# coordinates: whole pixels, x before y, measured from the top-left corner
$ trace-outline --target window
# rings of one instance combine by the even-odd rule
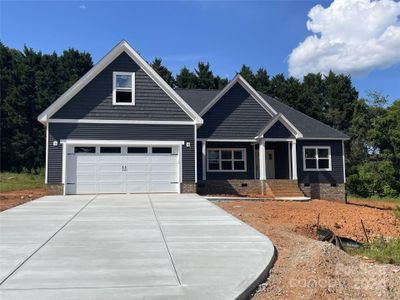
[[[121,153],[121,147],[100,147],[100,153]]]
[[[121,72],[113,72],[113,105],[135,105],[135,73]]]
[[[308,147],[303,147],[303,169],[306,171],[331,171],[331,151],[330,147],[310,147],[306,146]]]
[[[148,153],[148,151],[147,147],[128,147],[127,152],[131,154],[137,154],[144,153]]]
[[[96,152],[96,148],[94,147],[74,147],[74,153],[94,153]]]
[[[242,172],[246,171],[246,149],[208,149],[207,154],[207,158],[208,162],[207,167],[207,171],[212,172],[228,172],[237,171]]]
[[[172,148],[170,147],[153,147],[152,149],[152,153],[157,154],[171,154],[172,152]]]

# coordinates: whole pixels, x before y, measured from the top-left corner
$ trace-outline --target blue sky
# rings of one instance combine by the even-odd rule
[[[193,69],[198,61],[210,62],[213,72],[223,77],[232,78],[244,63],[254,68],[265,67],[269,74],[283,73],[288,76],[288,60],[291,53],[306,37],[312,34],[306,27],[307,15],[311,8],[320,3],[326,9],[332,1],[221,1],[217,2],[181,1],[116,1],[112,2],[100,1],[41,1],[1,1],[1,41],[10,47],[21,49],[25,44],[33,49],[48,53],[55,51],[59,53],[70,47],[91,53],[95,63],[122,39],[126,39],[146,60],[150,61],[157,57],[161,57],[165,65],[176,73],[183,65]],[[376,90],[388,95],[390,100],[400,98],[400,65],[397,63],[383,70],[378,66],[369,70],[368,74],[353,76],[353,81],[362,96],[369,90]]]

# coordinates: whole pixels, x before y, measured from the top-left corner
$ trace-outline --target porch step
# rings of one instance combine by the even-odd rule
[[[296,180],[278,179],[268,179],[266,180],[274,196],[278,198],[287,197],[303,197],[305,196],[298,186],[298,184]]]

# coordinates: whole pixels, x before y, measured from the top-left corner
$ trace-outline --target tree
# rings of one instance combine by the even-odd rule
[[[253,72],[250,67],[244,64],[243,64],[239,73],[251,86],[255,87],[255,77],[253,73]]]
[[[153,62],[151,64],[152,68],[167,82],[167,84],[174,88],[175,85],[175,80],[173,76],[171,71],[166,67],[162,65],[162,59],[160,58],[155,58]]]
[[[269,94],[270,90],[270,80],[269,75],[268,75],[266,70],[262,68],[259,68],[256,73],[254,80],[255,80],[255,89],[259,91],[266,94]]]
[[[325,116],[324,118],[326,123],[334,128],[345,132],[349,129],[354,110],[354,106],[358,98],[358,93],[352,84],[350,76],[342,74],[337,75],[331,71],[324,79],[324,99],[325,103],[324,112]]]
[[[24,169],[29,170],[37,170],[44,166],[45,152],[45,128],[36,120],[37,116],[55,100],[78,79],[84,75],[92,66],[90,54],[72,49],[67,50],[60,56],[54,53],[48,55],[37,52],[30,48],[26,47],[21,51],[10,49],[0,42],[0,61],[1,95],[0,109],[1,119],[0,129],[1,141],[1,170],[20,171]]]
[[[322,76],[320,73],[309,73],[303,77],[303,81],[297,109],[298,109],[304,113],[323,122],[324,120],[324,84]]]
[[[177,87],[181,88],[185,88],[190,89],[197,88],[197,78],[195,74],[185,67],[183,67],[180,72],[180,73],[176,75],[176,83]]]
[[[197,69],[195,69],[195,73],[197,77],[197,88],[204,89],[215,89],[214,75],[210,69],[210,65],[209,63],[199,62],[198,65]]]

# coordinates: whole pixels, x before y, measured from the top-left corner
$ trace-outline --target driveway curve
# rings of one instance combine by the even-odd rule
[[[266,275],[274,260],[274,247],[268,238],[203,198],[195,194],[134,194],[122,195],[47,196],[0,213],[0,299],[208,299],[230,299],[245,298]]]

